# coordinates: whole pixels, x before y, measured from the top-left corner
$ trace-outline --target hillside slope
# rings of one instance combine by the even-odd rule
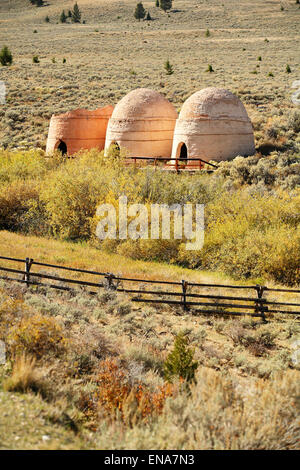
[[[13,2],[3,1],[0,6],[0,46],[7,44],[15,57],[13,66],[0,68],[0,79],[5,81],[8,90],[7,105],[0,108],[0,145],[19,146],[45,146],[49,118],[52,114],[80,107],[96,108],[104,104],[114,104],[129,91],[138,87],[149,87],[161,91],[179,108],[187,97],[200,88],[213,85],[225,87],[239,94],[248,107],[251,118],[255,118],[259,105],[259,119],[266,122],[280,103],[281,113],[288,113],[291,106],[292,81],[298,78],[299,57],[295,46],[299,38],[298,26],[300,10],[293,0],[285,2],[285,9],[281,11],[279,0],[269,2],[244,0],[238,3],[234,1],[174,0],[173,9],[168,15],[156,7],[154,1],[145,1],[144,5],[154,20],[137,22],[133,17],[136,0],[85,1],[79,2],[85,24],[61,24],[58,19],[62,10],[72,8],[73,1],[52,0],[40,8],[33,6],[26,0]],[[174,75],[166,75],[164,64],[168,58],[174,67]],[[40,63],[32,64],[32,57],[39,56]],[[206,72],[209,63],[213,66],[214,73]],[[291,73],[286,73],[286,64],[291,66]],[[44,22],[47,15],[51,23]],[[207,28],[211,36],[206,37]],[[257,133],[257,139],[262,137]]]

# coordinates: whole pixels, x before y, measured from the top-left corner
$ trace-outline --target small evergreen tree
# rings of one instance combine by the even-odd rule
[[[158,7],[159,7],[159,0],[156,0],[155,6]]]
[[[149,11],[148,12],[146,18],[147,21],[151,21],[152,19],[152,18]]]
[[[172,7],[172,0],[159,0],[160,2],[159,4],[160,8],[166,12],[166,11],[171,9]]]
[[[33,63],[37,64],[40,63],[39,57],[36,55],[34,56],[33,57]]]
[[[50,22],[50,19],[48,15],[45,17],[45,22],[48,23]]]
[[[40,7],[44,5],[44,0],[37,0],[36,3],[38,7]]]
[[[7,46],[4,46],[0,52],[0,62],[2,66],[8,66],[12,64],[13,60],[12,54],[11,53]]]
[[[286,67],[286,73],[291,73],[291,68],[289,64],[287,64]]]
[[[33,5],[37,5],[35,6],[40,7],[44,5],[44,0],[30,0],[30,3]]]
[[[174,348],[169,354],[164,364],[164,374],[167,381],[171,382],[176,376],[189,382],[195,379],[195,372],[198,366],[198,362],[193,361],[194,351],[188,348],[188,339],[183,333],[179,333],[175,339]]]
[[[60,23],[66,23],[67,17],[64,10],[63,10],[60,16]]]
[[[139,2],[136,6],[134,14],[134,17],[139,20],[144,18],[146,14],[146,10],[145,10],[143,5],[142,2]]]
[[[210,37],[210,33],[209,29],[207,29],[205,35],[206,37]]]
[[[165,63],[164,67],[166,71],[167,75],[170,75],[174,73],[173,67],[172,66],[169,61],[168,59]]]
[[[71,18],[72,18],[72,11],[70,10],[68,10],[68,17]]]
[[[79,8],[77,2],[76,2],[73,8],[72,15],[72,22],[75,23],[80,23],[81,21],[81,13]]]
[[[209,64],[207,69],[206,72],[210,72],[210,73],[214,72],[214,70],[212,66],[212,65]]]

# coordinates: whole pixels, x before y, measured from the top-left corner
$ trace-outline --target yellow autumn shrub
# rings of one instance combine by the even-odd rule
[[[38,313],[32,316],[26,316],[14,325],[9,330],[7,339],[10,350],[13,355],[19,355],[25,353],[33,354],[40,359],[44,354],[48,354],[51,352],[56,355],[65,350],[68,342],[63,329],[56,319],[42,315]]]

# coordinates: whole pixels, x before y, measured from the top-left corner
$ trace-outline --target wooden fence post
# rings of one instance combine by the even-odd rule
[[[265,311],[264,302],[258,301],[256,303],[256,312],[261,314],[261,319],[262,317],[263,322],[267,322],[265,315]],[[256,290],[258,298],[258,299],[262,299],[265,288],[264,286],[256,285]],[[266,308],[268,308],[267,306]]]
[[[188,306],[186,304],[186,295],[188,282],[184,280],[181,281],[182,285],[182,298],[183,306],[184,310],[188,310]]]
[[[108,289],[116,290],[114,289],[118,288],[114,285],[113,280],[115,278],[114,274],[110,273],[106,273],[108,274],[104,277],[107,279],[108,283]]]
[[[25,260],[25,273],[24,278],[27,284],[27,287],[29,287],[30,277],[30,271],[33,261],[33,259],[27,258]]]

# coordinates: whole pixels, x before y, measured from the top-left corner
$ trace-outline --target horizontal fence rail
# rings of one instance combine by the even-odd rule
[[[156,157],[130,156],[125,156],[125,163],[135,164],[146,162],[147,164],[151,164],[156,168],[160,163],[164,163],[164,169],[175,170],[176,172],[185,171],[199,170],[203,170],[206,165],[214,169],[218,169],[218,166],[199,157],[187,158]],[[212,171],[211,169],[207,171]]]
[[[180,281],[153,280],[118,276],[112,273],[96,271],[39,262],[31,258],[22,259],[0,256],[0,260],[23,264],[23,269],[18,269],[1,265],[0,272],[4,273],[0,278],[9,281],[19,282],[31,286],[44,286],[65,291],[73,291],[75,285],[98,289],[87,291],[91,294],[97,294],[99,288],[110,289],[130,295],[133,302],[167,304],[174,307],[179,306],[193,314],[228,315],[236,316],[247,315],[260,318],[265,322],[267,316],[277,314],[300,316],[300,290],[281,288],[270,288],[258,285],[235,285],[219,284],[197,283],[184,280]],[[69,277],[61,277],[54,273],[31,271],[34,266],[59,270],[72,273],[93,276],[93,281],[76,279]],[[289,294],[294,296],[291,302],[282,301],[278,298],[274,299],[268,296],[273,295]],[[252,295],[233,295],[227,292],[238,288],[242,292],[246,290],[250,291]],[[165,290],[145,289],[144,284],[148,284],[165,286]],[[225,290],[224,295],[216,295],[212,289]],[[166,290],[166,286],[176,288],[181,290]],[[51,283],[40,282],[48,279]]]

